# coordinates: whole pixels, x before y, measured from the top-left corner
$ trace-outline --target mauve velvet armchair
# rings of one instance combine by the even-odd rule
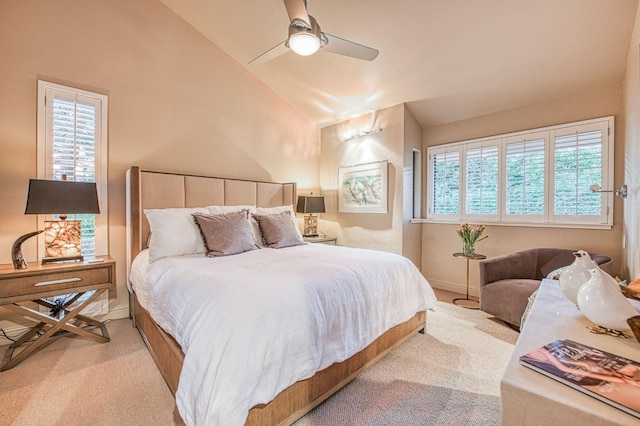
[[[578,250],[551,248],[535,248],[487,259],[479,262],[480,280],[479,284],[480,296],[480,309],[517,328],[521,326],[521,319],[531,294],[538,289],[542,279],[557,269],[572,264],[575,258],[573,253]],[[589,253],[591,258],[606,272],[612,274],[612,259],[607,256]]]

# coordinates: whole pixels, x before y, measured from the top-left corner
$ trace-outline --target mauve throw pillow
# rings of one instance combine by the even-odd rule
[[[271,215],[265,215],[253,214],[254,219],[258,222],[262,236],[267,247],[272,248],[282,248],[304,244],[293,224],[290,213],[286,211],[280,213]]]
[[[247,209],[242,211],[217,215],[197,214],[193,214],[194,221],[200,229],[207,251],[207,256],[212,257],[224,256],[237,254],[251,250],[256,249],[249,219],[249,213]]]

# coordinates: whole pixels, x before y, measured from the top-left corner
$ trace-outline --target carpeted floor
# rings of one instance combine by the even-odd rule
[[[499,382],[518,334],[482,312],[464,309],[445,302],[438,302],[437,311],[428,313],[427,334],[415,336],[353,381],[338,393],[297,422],[295,426],[330,425],[498,425],[500,415]],[[137,332],[128,319],[109,322],[108,327],[112,342],[104,344],[63,337],[10,370],[0,373],[0,425],[182,425],[173,398]],[[6,347],[2,347],[0,355],[4,355]]]

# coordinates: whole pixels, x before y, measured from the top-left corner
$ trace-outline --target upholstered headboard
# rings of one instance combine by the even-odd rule
[[[141,170],[134,165],[126,173],[127,212],[126,216],[127,234],[127,276],[128,278],[130,264],[137,254],[144,248],[149,235],[149,225],[143,212],[146,209],[198,207],[213,205],[254,205],[260,207],[271,207],[283,205],[295,204],[296,183],[275,183],[235,179],[220,178]]]

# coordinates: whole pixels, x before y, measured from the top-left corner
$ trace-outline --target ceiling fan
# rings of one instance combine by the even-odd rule
[[[285,53],[290,49],[301,56],[310,56],[322,48],[327,51],[338,54],[364,60],[371,61],[375,59],[380,51],[324,32],[323,33],[315,18],[307,13],[306,0],[283,0],[290,20],[289,29],[289,35],[287,39],[252,60],[248,64],[259,65]]]

